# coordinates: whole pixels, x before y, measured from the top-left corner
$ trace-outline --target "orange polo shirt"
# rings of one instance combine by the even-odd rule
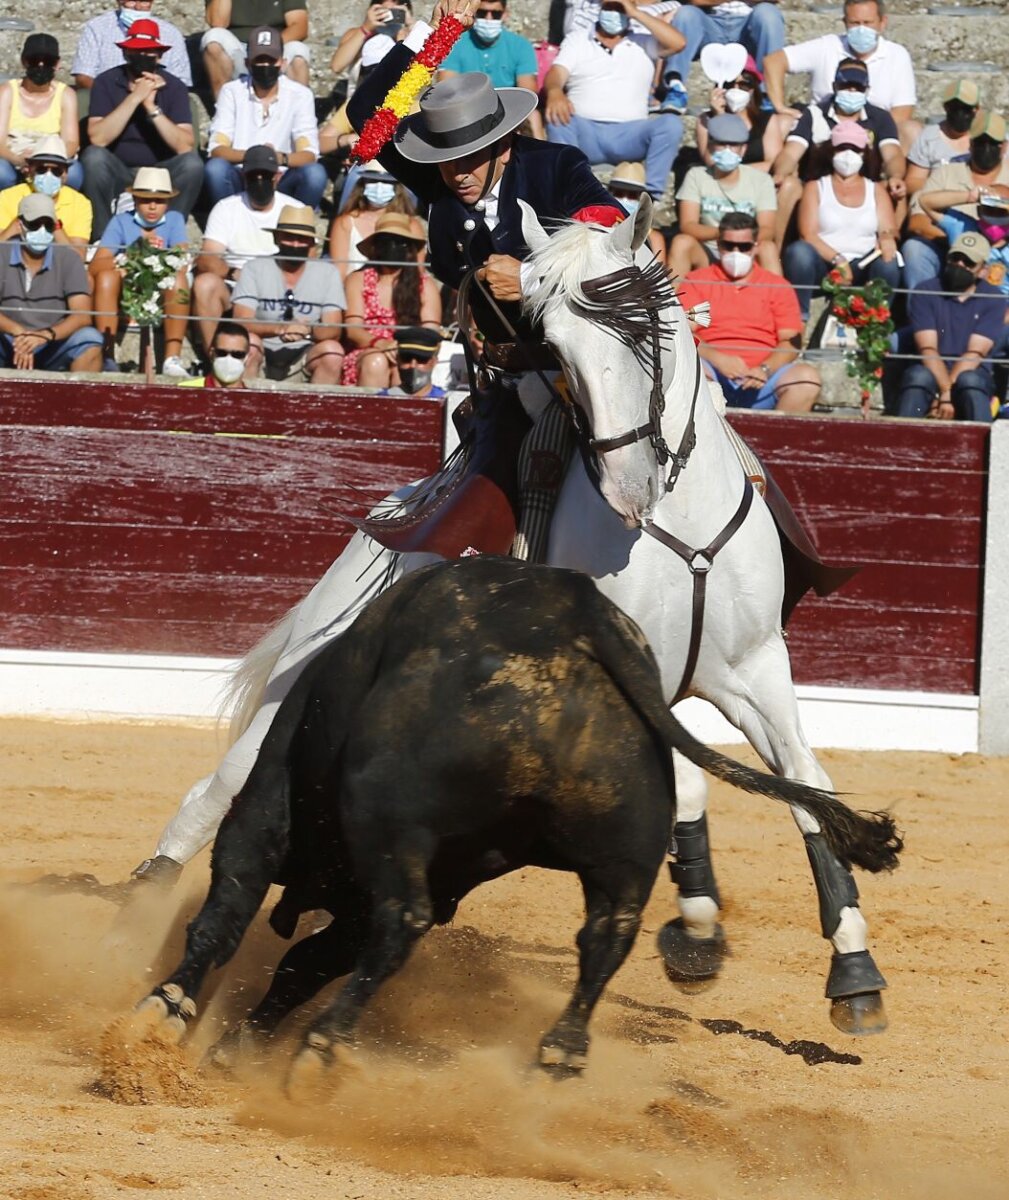
[[[686,309],[702,301],[710,301],[712,321],[708,328],[696,330],[700,341],[714,348],[738,355],[749,366],[758,365],[779,342],[783,331],[794,333],[803,329],[797,295],[788,281],[756,264],[742,282],[730,280],[719,263],[689,273],[677,288],[680,299]]]

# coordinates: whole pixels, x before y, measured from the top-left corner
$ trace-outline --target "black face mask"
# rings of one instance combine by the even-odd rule
[[[157,73],[158,67],[158,59],[156,55],[134,52],[126,52],[124,56],[127,70],[132,77],[138,78],[145,73]]]
[[[954,102],[946,106],[946,123],[954,133],[961,134],[968,132],[975,115],[975,110]]]
[[[432,370],[413,367],[401,367],[399,369],[400,385],[407,394],[416,394],[431,382]]]
[[[250,75],[254,84],[267,89],[272,88],[278,81],[281,72],[280,65],[270,63],[268,64],[253,64],[250,68]]]
[[[278,259],[282,262],[299,262],[308,258],[311,247],[306,243],[277,243],[278,249]]]
[[[51,65],[40,64],[28,67],[25,71],[25,78],[37,86],[45,86],[52,82],[55,74],[55,66]]]
[[[987,138],[979,138],[971,142],[970,155],[972,164],[979,172],[986,172],[996,169],[1002,158],[1002,145]]]
[[[271,203],[275,194],[275,188],[272,178],[263,176],[247,176],[245,179],[246,191],[251,202],[259,208],[267,208]]]
[[[968,268],[957,263],[947,263],[942,272],[942,281],[944,290],[956,293],[961,293],[965,291],[977,281],[973,272]]]

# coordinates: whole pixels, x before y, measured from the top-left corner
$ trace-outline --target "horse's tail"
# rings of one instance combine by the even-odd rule
[[[701,743],[670,713],[665,712],[669,744],[693,762],[711,774],[745,791],[760,794],[801,808],[817,821],[829,846],[845,866],[855,865],[870,872],[894,870],[904,843],[889,812],[855,812],[833,794],[787,778],[754,770]]]
[[[226,685],[221,707],[222,714],[231,711],[228,745],[233,745],[246,730],[261,705],[267,684],[289,638],[297,610],[297,605],[286,613],[260,640],[235,667]]]

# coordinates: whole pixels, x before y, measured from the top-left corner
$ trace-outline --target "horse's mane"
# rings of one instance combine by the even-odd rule
[[[592,251],[599,234],[609,232],[590,224],[572,221],[564,224],[529,260],[539,278],[539,286],[523,301],[526,312],[535,319],[541,319],[558,306],[568,306],[580,316],[607,330],[628,344],[638,345],[658,322],[659,335],[665,339],[673,336],[673,320],[670,316],[660,319],[658,313],[678,306],[674,285],[660,259],[653,257],[647,265],[626,264],[605,275],[590,279],[587,273],[597,269]]]

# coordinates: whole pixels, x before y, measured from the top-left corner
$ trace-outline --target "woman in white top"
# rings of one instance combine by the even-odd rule
[[[832,169],[829,174],[805,184],[800,205],[798,222],[801,239],[786,247],[783,256],[784,274],[797,290],[803,317],[808,318],[810,299],[827,273],[836,268],[846,285],[860,285],[868,279],[882,278],[895,288],[900,286],[900,268],[896,260],[897,246],[896,220],[893,206],[884,183],[875,183],[862,174],[869,142],[864,127],[853,121],[840,121],[831,132]]]
[[[345,208],[333,221],[328,238],[329,254],[344,279],[367,263],[367,257],[359,248],[361,242],[373,234],[379,217],[386,213],[399,213],[410,217],[412,233],[423,243],[426,239],[424,226],[417,216],[408,191],[375,160],[365,165],[355,182]]]

